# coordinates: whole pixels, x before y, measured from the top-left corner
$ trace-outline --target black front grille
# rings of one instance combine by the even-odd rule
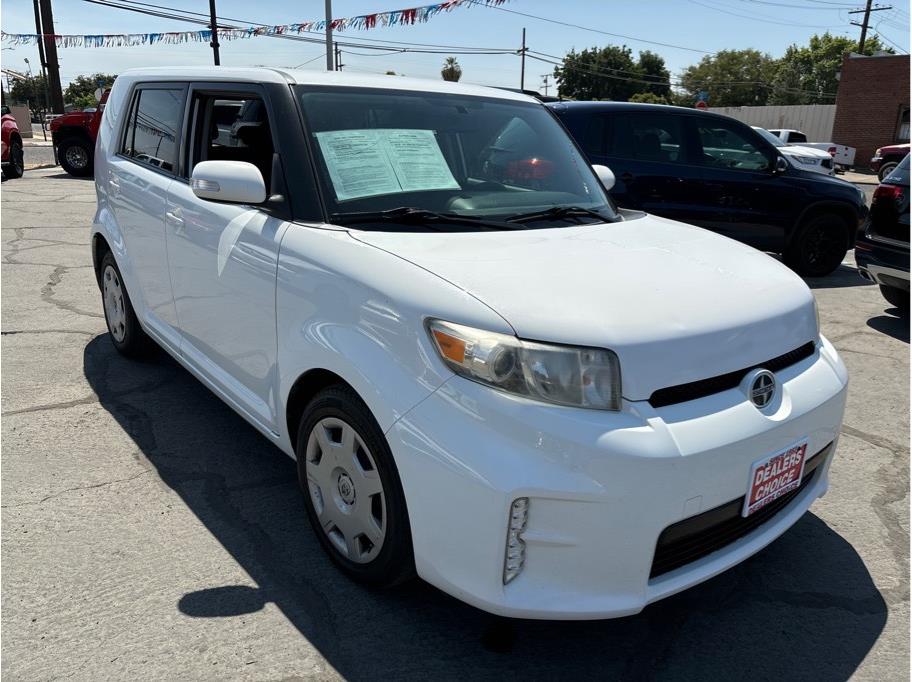
[[[806,462],[803,478],[799,488],[777,499],[747,517],[740,516],[745,501],[742,497],[708,511],[669,526],[661,534],[658,540],[650,574],[650,579],[674,570],[723,548],[758,528],[774,517],[802,492],[811,482],[818,467],[824,463],[831,443]]]
[[[763,368],[775,373],[813,355],[815,348],[814,342],[809,342],[802,346],[763,363],[717,376],[684,384],[659,389],[652,393],[648,401],[654,408],[662,407],[704,397],[737,387],[746,373],[752,369]]]

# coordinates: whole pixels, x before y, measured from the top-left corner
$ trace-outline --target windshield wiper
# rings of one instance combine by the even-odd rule
[[[595,218],[602,222],[609,222],[613,221],[596,211],[576,206],[556,206],[547,210],[517,215],[508,219],[509,222],[522,223],[538,220],[557,219],[586,216]]]
[[[426,225],[438,223],[458,224],[494,230],[511,230],[522,229],[516,224],[448,213],[441,213],[414,207],[399,207],[392,209],[374,212],[335,213],[330,216],[332,223],[343,225],[358,223],[381,222],[395,222],[403,224],[411,224]]]

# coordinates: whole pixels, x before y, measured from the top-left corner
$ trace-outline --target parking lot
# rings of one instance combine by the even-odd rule
[[[95,203],[94,184],[54,169],[34,170],[2,187],[2,440],[2,628],[2,673],[10,679],[298,679],[304,677],[362,679],[512,678],[707,679],[751,678],[904,680],[909,678],[909,324],[856,272],[850,255],[834,275],[810,282],[819,303],[823,332],[838,348],[851,374],[847,413],[828,493],[796,526],[768,548],[732,571],[626,619],[592,622],[503,621],[482,613],[419,582],[388,592],[371,592],[341,576],[321,550],[306,520],[293,463],[168,357],[141,364],[118,356],[107,336],[87,242]]]

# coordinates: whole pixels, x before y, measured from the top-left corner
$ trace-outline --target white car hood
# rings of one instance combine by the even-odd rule
[[[412,262],[471,294],[501,315],[522,339],[609,348],[619,355],[624,396],[630,400],[645,400],[654,390],[746,368],[784,354],[816,338],[817,332],[812,293],[798,276],[766,254],[702,229],[652,216],[617,223],[530,230],[450,233],[410,233],[349,230],[354,238]],[[436,315],[430,305],[425,314]]]
[[[832,158],[828,152],[820,149],[810,147],[806,147],[798,145],[787,145],[789,146],[780,147],[779,151],[787,155],[794,156],[799,156],[822,159]]]

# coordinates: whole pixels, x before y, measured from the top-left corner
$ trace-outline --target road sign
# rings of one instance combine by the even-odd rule
[[[700,100],[695,103],[695,108],[700,109],[707,109],[708,107],[707,102],[704,100]]]

